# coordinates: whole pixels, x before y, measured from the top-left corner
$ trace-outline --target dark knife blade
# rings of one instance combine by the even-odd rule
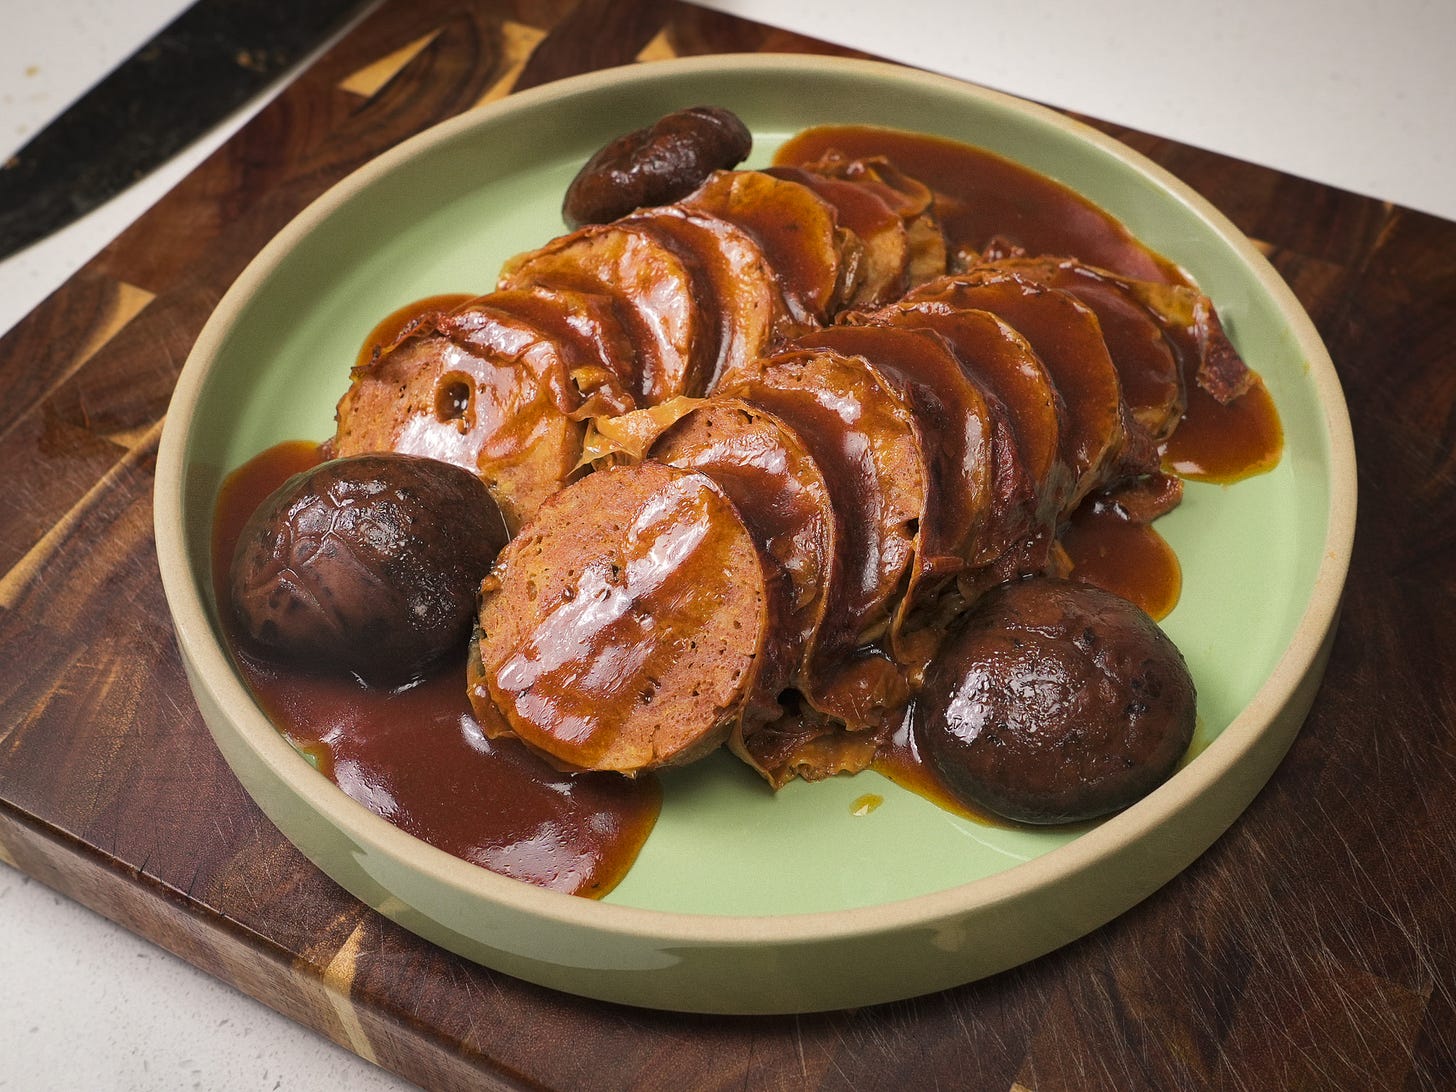
[[[254,96],[320,44],[363,4],[360,0],[199,0],[98,83],[0,167],[0,260],[63,227],[134,184]]]

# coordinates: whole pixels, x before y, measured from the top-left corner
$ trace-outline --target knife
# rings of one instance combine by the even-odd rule
[[[138,181],[254,96],[339,29],[365,0],[198,0],[85,94],[0,167],[0,260],[69,224]]]

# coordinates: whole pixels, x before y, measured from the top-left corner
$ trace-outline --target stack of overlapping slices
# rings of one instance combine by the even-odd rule
[[[930,190],[882,161],[829,157],[808,167],[716,172],[686,199],[578,230],[507,263],[495,292],[416,322],[356,371],[339,408],[331,455],[386,449],[431,456],[475,470],[495,494],[514,536],[485,582],[469,682],[472,703],[487,734],[516,736],[563,767],[636,772],[690,760],[725,742],[773,784],[865,768],[899,719],[951,621],[988,588],[1021,575],[1065,572],[1057,532],[1090,493],[1114,494],[1145,519],[1178,502],[1178,483],[1160,474],[1157,449],[1181,418],[1186,374],[1227,395],[1247,379],[1206,298],[1185,285],[1139,282],[1068,259],[964,251],[943,238]]]

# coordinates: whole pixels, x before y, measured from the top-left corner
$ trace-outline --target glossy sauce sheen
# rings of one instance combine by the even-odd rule
[[[229,611],[221,612],[236,663],[272,722],[327,776],[354,799],[407,832],[447,852],[502,874],[553,890],[593,897],[605,895],[626,873],[655,822],[661,802],[660,786],[650,777],[633,781],[610,774],[568,775],[558,773],[515,742],[487,740],[472,715],[467,697],[464,664],[443,670],[416,686],[394,691],[365,687],[352,677],[325,677],[258,660],[239,649]],[[267,450],[229,476],[220,494],[214,530],[213,565],[218,603],[227,603],[225,577],[240,528],[258,503],[289,476],[318,464],[318,445],[292,441]]]
[[[421,839],[494,871],[558,890],[600,897],[626,873],[657,817],[661,792],[653,778],[570,777],[557,773],[509,741],[487,741],[470,713],[463,669],[447,671],[410,690],[389,693],[364,688],[352,680],[328,680],[258,662],[239,652],[237,662],[269,715],[293,743],[353,797]],[[887,155],[902,171],[931,185],[951,245],[981,249],[993,242],[1024,248],[1030,254],[1070,255],[1132,277],[1188,284],[1181,271],[1134,240],[1118,222],[1061,184],[985,151],[935,138],[863,127],[827,127],[807,131],[784,145],[775,159],[779,165],[808,164],[832,148],[854,156]],[[1227,407],[1218,403],[1186,376],[1188,407],[1163,455],[1166,470],[1202,481],[1230,482],[1268,469],[1278,462],[1283,439],[1276,410],[1262,383]],[[1079,576],[1131,599],[1159,619],[1176,605],[1181,581],[1177,558],[1155,529],[1122,520],[1114,509],[1090,499],[1075,512],[1063,540]],[[318,445],[301,442],[274,447],[233,474],[220,497],[214,543],[214,572],[225,575],[237,533],[257,502],[288,476],[318,462]],[[993,825],[1013,825],[958,802],[916,753],[913,734],[903,726],[877,758],[873,768],[950,811]],[[366,364],[378,346],[390,345],[417,317],[452,309],[472,297],[469,293],[428,297],[382,319],[363,344],[357,363]]]
[[[807,129],[783,145],[774,157],[777,165],[799,165],[813,162],[832,149],[858,159],[884,155],[905,174],[930,186],[936,195],[936,209],[952,247],[960,243],[980,251],[997,238],[1034,254],[1074,255],[1089,263],[1143,279],[1187,283],[1177,268],[1135,240],[1120,223],[1085,198],[1052,179],[989,152],[942,138],[863,126],[824,126]]]
[[[1030,255],[1064,255],[1132,277],[1176,284],[1192,283],[1177,267],[1133,238],[1120,222],[1066,186],[985,150],[943,139],[864,126],[822,126],[799,133],[778,150],[774,163],[787,166],[810,163],[832,150],[856,157],[886,156],[905,173],[931,186],[952,253],[958,246],[981,250],[996,240],[1024,248]],[[1260,380],[1242,397],[1224,406],[1200,388],[1192,375],[1183,374],[1188,403],[1175,432],[1162,449],[1164,470],[1198,481],[1229,483],[1272,469],[1282,454],[1283,436],[1276,407]],[[1153,528],[1121,520],[1115,511],[1090,499],[1075,514],[1063,543],[1083,579],[1128,597],[1159,619],[1176,606],[1182,577],[1173,551]]]
[[[400,307],[378,322],[363,341],[355,362],[355,367],[362,367],[368,364],[377,352],[393,344],[417,321],[438,313],[447,313],[475,297],[467,293],[449,293],[426,297]]]

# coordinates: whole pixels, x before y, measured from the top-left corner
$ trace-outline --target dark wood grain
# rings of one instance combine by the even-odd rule
[[[214,749],[191,699],[171,634],[151,537],[153,465],[167,399],[185,356],[217,299],[256,251],[315,195],[387,147],[492,95],[644,56],[747,50],[841,52],[821,43],[667,0],[639,4],[388,0],[262,113],[0,343],[0,453],[9,483],[0,500],[0,857],[391,1070],[429,1087],[884,1089],[1450,1088],[1456,1085],[1456,698],[1450,654],[1456,633],[1456,225],[1097,121],[1199,189],[1263,247],[1312,315],[1330,349],[1350,403],[1360,464],[1360,523],[1341,625],[1324,686],[1286,762],[1229,834],[1162,891],[1079,943],[981,983],[900,1004],[796,1018],[707,1018],[633,1010],[560,995],[458,960],[367,910],[312,868],[254,808]]]

